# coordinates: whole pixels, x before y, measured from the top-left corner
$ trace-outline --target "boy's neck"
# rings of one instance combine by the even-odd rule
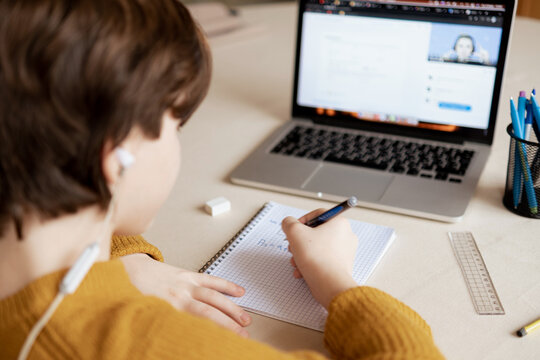
[[[65,215],[55,219],[42,221],[34,216],[28,216],[23,219],[23,240],[18,240],[13,224],[8,225],[0,238],[0,300],[17,292],[36,279],[50,273],[71,267],[89,244],[95,242],[100,234],[104,236],[100,243],[101,251],[97,261],[109,260],[110,256],[110,244],[112,232],[112,225],[104,230],[104,214],[96,207],[89,207],[73,214]]]

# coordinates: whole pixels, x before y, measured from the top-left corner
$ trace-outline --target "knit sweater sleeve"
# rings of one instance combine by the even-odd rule
[[[208,320],[178,311],[168,303],[158,298],[141,294],[130,282],[121,262],[117,260],[97,263],[90,271],[77,291],[65,299],[34,344],[29,358],[51,359],[55,358],[106,359],[185,359],[189,360],[216,359],[323,359],[324,355],[309,351],[284,352],[256,341],[244,338]],[[331,303],[324,336],[324,340],[332,358],[374,360],[443,359],[435,345],[429,327],[421,317],[403,303],[380,291],[369,287],[356,287],[339,294]],[[0,347],[8,358],[15,358],[30,329],[54,295],[64,272],[57,272],[34,282],[19,293],[0,302]]]
[[[386,293],[371,287],[357,287],[344,292],[335,297],[329,307],[329,315],[326,323],[324,341],[327,348],[334,358],[341,359],[440,359],[444,358],[435,345],[430,328],[427,324],[419,315],[406,305]]]
[[[381,291],[367,287],[357,287],[338,295],[331,304],[325,331],[325,343],[333,359],[391,360],[444,359],[434,343],[429,326],[417,313],[399,301]],[[193,318],[186,314],[180,314],[178,319],[163,308],[163,314],[153,313],[152,320],[148,319],[145,328],[152,336],[153,341],[145,346],[149,356],[161,359],[173,359],[182,349],[182,357],[186,359],[203,359],[208,358],[231,359],[324,359],[323,355],[309,351],[298,351],[285,353],[258,342],[242,338],[231,332],[221,328],[207,320]]]
[[[119,257],[137,253],[147,254],[156,260],[163,262],[164,260],[163,256],[159,249],[146,241],[141,235],[113,235],[111,242],[111,258],[113,259]]]
[[[333,359],[363,359],[367,360],[386,359],[444,359],[434,342],[429,326],[416,312],[395,298],[377,289],[363,286],[350,289],[336,296],[330,304],[324,337],[325,344]],[[249,358],[248,354],[272,358],[319,358],[319,354],[301,351],[287,354],[278,352],[274,349],[252,341],[245,341],[232,333],[210,325],[215,330],[207,332],[205,337],[211,338],[215,336],[228,338],[228,345],[223,348],[218,357],[227,358],[232,354],[236,356],[243,354],[240,358]],[[178,353],[178,336],[184,337],[188,333],[193,334],[199,326],[192,324],[191,329],[185,328],[179,331],[172,330],[185,321],[176,322],[170,314],[160,317],[160,325],[151,347],[160,358],[165,358]],[[157,248],[150,244],[141,236],[112,236],[111,257],[117,257],[137,253],[145,253],[157,260],[164,261],[161,253]],[[217,355],[215,346],[210,348],[212,352],[206,355]],[[201,340],[190,339],[187,343]],[[204,346],[197,348],[201,351]],[[233,349],[232,353],[227,352]],[[162,329],[167,331],[162,333]]]

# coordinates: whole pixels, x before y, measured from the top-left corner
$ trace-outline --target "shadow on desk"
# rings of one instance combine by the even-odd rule
[[[503,204],[503,199],[505,188],[504,190],[504,185],[497,185],[495,186],[480,186],[477,188],[475,196],[477,201],[493,207],[502,209],[506,210]]]

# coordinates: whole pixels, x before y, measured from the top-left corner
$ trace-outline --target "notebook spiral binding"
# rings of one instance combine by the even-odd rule
[[[197,271],[200,273],[208,272],[207,271],[216,261],[221,262],[228,253],[234,249],[240,240],[247,235],[266,213],[272,208],[273,204],[271,203],[266,203],[247,223],[244,227],[235,234],[215,255],[211,257],[209,261],[200,269]],[[211,268],[210,271],[214,270],[214,268]]]

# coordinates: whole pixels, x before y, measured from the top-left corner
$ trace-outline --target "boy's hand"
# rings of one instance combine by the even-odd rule
[[[191,272],[155,260],[144,254],[134,254],[120,257],[132,282],[143,294],[156,296],[165,300],[179,310],[188,312],[194,315],[207,318],[247,338],[249,333],[243,328],[251,323],[251,318],[245,311],[224,295],[239,297],[243,295],[245,291],[242,287],[223,279],[206,274]]]
[[[315,299],[327,309],[333,297],[342,292],[357,285],[352,276],[352,271],[358,240],[352,231],[347,220],[339,216],[315,228],[304,225],[308,220],[322,214],[325,210],[320,208],[304,216],[297,220],[292,217],[285,218],[282,223],[282,228],[289,242],[289,250],[292,254],[291,263],[295,269],[293,275],[298,278],[303,277],[310,288]]]

